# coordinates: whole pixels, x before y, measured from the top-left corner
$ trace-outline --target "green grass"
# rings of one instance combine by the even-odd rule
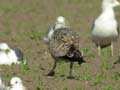
[[[107,57],[111,57],[112,55],[112,53],[110,47],[109,47],[107,48],[106,48],[102,50],[102,54]]]
[[[76,76],[76,80],[88,81],[92,79],[92,74],[93,73],[89,72],[89,67],[91,67],[87,64],[85,64],[85,65],[78,68],[78,69],[82,67],[84,67],[83,71],[79,74]]]
[[[101,68],[107,70],[112,68],[114,66],[107,61],[108,60],[103,60],[100,65]]]
[[[24,74],[28,74],[29,71],[30,73],[30,68],[28,64],[22,64],[20,65],[21,67],[21,73]]]
[[[98,53],[93,51],[94,50],[92,50],[88,48],[82,48],[83,52],[84,53],[86,57],[93,57],[94,58],[98,56]]]
[[[104,72],[100,72],[98,73],[97,73],[94,80],[93,79],[93,84],[96,85],[101,84],[104,79],[106,78],[106,74]]]
[[[59,79],[66,80],[67,79],[67,75],[69,75],[69,67],[69,63],[63,62],[65,61],[59,61],[61,62],[57,63],[56,72],[58,80]],[[66,71],[67,69],[68,71],[67,70],[68,73],[66,73]],[[71,69],[74,70],[74,69],[75,68]],[[73,72],[74,74],[74,71]]]
[[[34,90],[41,90],[40,86],[36,86],[36,89]]]
[[[4,31],[0,31],[0,36],[8,36],[10,33],[11,35],[11,31],[9,30],[2,30]]]
[[[45,33],[43,32],[37,31],[33,31],[31,32],[18,32],[20,33],[16,34],[15,39],[16,37],[16,41],[20,41],[30,39],[36,41],[42,40],[45,35]]]
[[[120,80],[120,72],[116,72],[112,73],[112,78],[116,80]]]
[[[112,85],[108,84],[104,84],[106,85],[103,85],[103,90],[114,90]]]
[[[2,7],[4,8],[0,8],[0,13],[4,13],[2,14],[6,13],[4,14],[13,13],[27,13],[25,14],[32,12],[34,12],[36,10],[32,8],[23,8],[11,7]]]

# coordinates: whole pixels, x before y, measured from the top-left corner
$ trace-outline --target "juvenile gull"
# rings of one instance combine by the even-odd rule
[[[70,65],[69,78],[73,78],[72,74],[72,70],[74,62],[78,62],[78,64],[80,64],[84,62],[85,62],[82,55],[81,51],[79,50],[80,48],[79,46],[80,42],[79,44],[80,38],[79,40],[79,35],[70,28],[66,27],[62,28],[60,28],[55,30],[48,44],[49,50],[54,60],[54,64],[52,69],[48,74],[48,76],[54,76],[55,72],[54,71],[56,67],[58,61],[65,60],[65,61],[69,61],[70,63]]]
[[[103,0],[102,5],[102,12],[95,21],[93,26],[92,35],[92,39],[94,43],[95,43],[98,48],[98,52],[100,56],[101,52],[101,48],[104,48],[108,46],[111,46],[112,57],[113,55],[113,42],[116,41],[119,35],[119,30],[117,22],[115,18],[115,16],[113,8],[119,5],[120,5],[120,3],[116,0]]]

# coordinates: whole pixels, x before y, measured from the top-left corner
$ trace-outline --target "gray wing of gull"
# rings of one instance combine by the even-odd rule
[[[23,61],[24,57],[24,56],[23,52],[19,49],[14,47],[9,47],[13,50],[14,50],[15,53],[18,58],[18,61]]]

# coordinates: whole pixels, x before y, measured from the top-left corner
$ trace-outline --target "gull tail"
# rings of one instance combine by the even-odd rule
[[[78,61],[78,64],[84,63],[85,61],[81,52],[81,51],[75,48],[74,45],[71,45],[71,47],[68,53],[67,52],[67,57],[72,61]]]

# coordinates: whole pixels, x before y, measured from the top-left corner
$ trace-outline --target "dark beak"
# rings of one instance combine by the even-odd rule
[[[8,86],[11,87],[12,87],[12,83],[11,85],[9,81]]]
[[[9,81],[8,86],[10,86],[10,82]]]

